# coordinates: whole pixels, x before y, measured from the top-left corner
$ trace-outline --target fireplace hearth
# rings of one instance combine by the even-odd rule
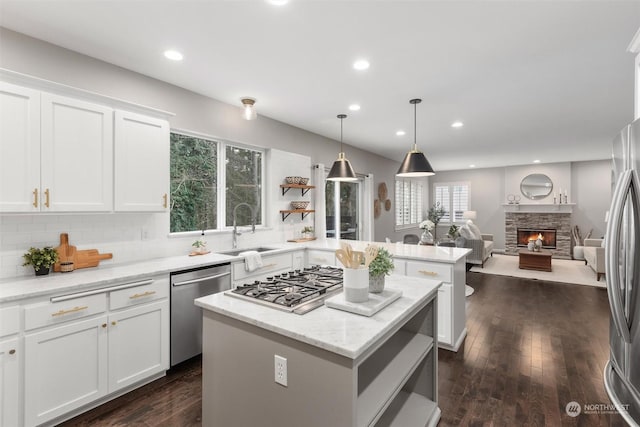
[[[553,258],[560,259],[571,259],[571,212],[505,212],[505,253],[509,255],[517,255],[519,250],[528,245],[528,239],[534,237],[537,238],[537,234],[542,231],[551,230],[555,230],[555,242],[543,242],[544,247],[552,252]],[[518,230],[527,229],[537,233],[533,237],[531,231],[523,237],[521,242],[518,236]],[[554,245],[554,249],[549,247]]]
[[[556,249],[556,240],[557,230],[548,228],[517,228],[517,247],[527,247],[530,240],[537,240],[539,237],[542,241],[542,248],[547,249]]]

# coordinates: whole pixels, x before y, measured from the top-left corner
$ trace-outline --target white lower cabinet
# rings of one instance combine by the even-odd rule
[[[67,323],[63,326],[52,327],[42,331],[25,335],[25,424],[30,427],[45,422],[104,396],[107,392],[107,316]]]
[[[459,262],[452,264],[427,261],[412,261],[406,261],[406,275],[442,281],[442,285],[439,289],[437,306],[438,310],[438,346],[450,350],[457,351],[466,335],[466,320],[464,288],[465,284],[465,275],[464,262]]]
[[[169,327],[168,304],[166,300],[144,305],[109,315],[109,392],[114,391],[135,383],[145,378],[168,369],[169,345]]]
[[[25,426],[33,426],[48,422],[95,401],[167,370],[169,366],[169,277],[160,276],[155,280],[144,280],[128,286],[121,285],[76,297],[64,296],[25,306],[25,380],[24,384],[25,408]]]
[[[306,264],[310,266],[313,265],[326,265],[333,266],[337,265],[335,255],[333,250],[328,251],[308,249],[306,252],[307,260]]]
[[[438,311],[438,341],[448,344],[453,344],[452,325],[453,320],[451,315],[452,305],[452,285],[444,282],[438,290],[438,299],[437,303]]]
[[[20,425],[19,397],[20,381],[19,375],[20,371],[20,366],[19,359],[20,355],[19,348],[19,338],[4,340],[0,340],[0,426],[16,426]]]

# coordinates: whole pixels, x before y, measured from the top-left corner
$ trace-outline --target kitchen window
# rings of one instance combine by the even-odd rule
[[[200,135],[183,132],[172,132],[170,150],[171,199],[170,212],[170,233],[206,230],[222,230],[233,225],[233,209],[240,203],[247,203],[256,211],[256,224],[263,224],[263,209],[264,154],[262,150],[246,147]],[[237,209],[236,215],[237,225],[250,225],[252,217],[251,210],[244,206]]]
[[[468,182],[460,183],[438,183],[434,184],[434,203],[438,203],[444,208],[446,213],[441,220],[442,223],[460,223],[464,222],[463,217],[463,213],[469,209],[470,191],[470,186]]]
[[[396,208],[395,215],[395,225],[397,229],[416,227],[424,219],[423,212],[423,204],[424,182],[415,180],[395,180],[395,204]]]

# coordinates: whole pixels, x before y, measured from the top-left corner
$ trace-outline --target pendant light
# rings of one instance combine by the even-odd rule
[[[413,149],[407,153],[396,175],[399,177],[422,177],[434,175],[435,173],[433,169],[423,153],[417,149],[416,134],[417,110],[417,104],[421,102],[421,99],[413,99],[408,102],[414,105],[414,142]]]
[[[242,115],[245,120],[252,120],[256,119],[257,115],[254,105],[256,101],[256,99],[247,97],[246,98],[242,98],[241,101],[243,105],[243,113]]]
[[[340,114],[336,117],[340,119],[341,132],[340,137],[340,152],[336,161],[334,161],[333,165],[327,177],[327,180],[336,181],[353,181],[357,180],[356,175],[348,159],[347,159],[343,150],[343,119],[348,116],[345,114]]]

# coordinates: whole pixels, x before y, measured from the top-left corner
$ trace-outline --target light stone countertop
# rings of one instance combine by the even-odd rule
[[[200,307],[329,351],[356,360],[372,345],[406,318],[407,314],[417,309],[437,292],[441,282],[435,280],[395,275],[386,277],[386,288],[403,291],[401,297],[371,317],[367,317],[323,306],[302,315],[288,312],[230,296],[225,293],[219,293],[196,299],[195,303]]]
[[[119,264],[108,264],[92,268],[79,269],[69,273],[51,273],[45,276],[29,276],[0,280],[0,303],[16,300],[54,294],[77,292],[119,284],[127,281],[132,282],[147,278],[152,275],[165,274],[176,271],[209,266],[216,264],[241,260],[244,257],[231,256],[220,253],[211,253],[206,255],[190,256],[186,255],[162,258],[136,262]],[[303,248],[289,245],[263,245],[277,249],[267,252],[273,254],[288,252]]]
[[[372,244],[387,249],[394,257],[406,259],[412,259],[422,261],[430,261],[454,264],[471,252],[471,249],[463,248],[432,246],[410,244],[375,242],[342,240],[342,242],[350,244],[355,251],[363,251],[368,244]],[[332,251],[340,249],[340,241],[333,239],[328,239],[324,240],[318,240],[309,242],[304,245],[309,249],[312,249]]]
[[[76,270],[70,273],[51,273],[46,276],[27,276],[0,280],[0,303],[54,294],[79,292],[147,278],[151,275],[163,274],[193,268],[204,267],[223,262],[241,261],[242,257],[225,255],[224,253],[211,253],[206,255],[191,257],[187,255],[175,256],[121,264],[104,264],[98,267]],[[358,241],[346,241],[356,250],[363,250],[369,243],[386,248],[397,258],[448,263],[456,263],[468,253],[470,249],[374,242]],[[301,243],[264,244],[259,246],[274,248],[274,250],[261,254],[264,256],[304,249],[311,249],[333,251],[340,248],[340,241],[333,239],[327,239]]]

